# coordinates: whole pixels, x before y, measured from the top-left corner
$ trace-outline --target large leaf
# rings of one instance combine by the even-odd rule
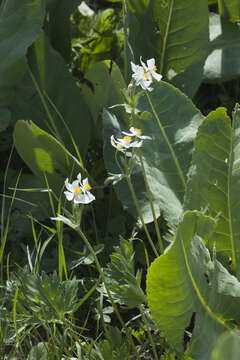
[[[73,137],[83,158],[86,153],[90,138],[90,132],[92,121],[90,113],[81,93],[70,73],[61,55],[52,48],[43,31],[29,51],[29,65],[42,94],[52,118],[55,126],[51,122],[32,80],[28,74],[18,87],[17,86],[14,102],[12,106],[12,111],[16,120],[21,119],[30,119],[45,130],[51,129],[52,133],[72,152],[74,152],[74,148],[68,132],[61,118],[63,118]],[[52,101],[54,106],[50,105]],[[59,117],[58,111],[61,115]],[[56,107],[57,111],[53,108]]]
[[[210,47],[211,51],[209,55],[206,60],[204,67],[204,80],[208,82],[221,82],[230,80],[235,78],[240,75],[240,60],[239,56],[240,48],[240,30],[238,24],[232,24],[222,18],[218,14],[212,13],[210,15]]]
[[[21,78],[26,71],[27,67],[27,64],[25,56],[28,47],[34,42],[40,31],[44,17],[44,4],[43,0],[23,0],[20,2],[17,0],[5,0],[1,3],[0,10],[0,52],[1,56],[0,69],[0,103],[10,104],[11,98],[11,89]]]
[[[96,63],[86,74],[84,78],[88,80],[87,84],[83,83],[81,87],[85,100],[89,107],[95,126],[95,130],[100,127],[98,121],[103,108],[123,103],[124,102],[124,98],[122,93],[122,89],[126,87],[125,83],[119,68],[115,63],[108,61]],[[124,115],[123,109],[119,109],[119,114],[122,118]]]
[[[182,212],[182,206],[183,198],[186,186],[186,177],[190,164],[193,147],[193,140],[195,136],[199,125],[204,117],[201,114],[194,106],[190,100],[176,88],[169,84],[163,82],[154,84],[154,89],[149,96],[159,118],[159,124],[153,113],[146,96],[141,97],[138,109],[152,113],[153,120],[143,122],[137,125],[143,129],[145,134],[152,136],[152,140],[145,141],[142,152],[145,168],[155,207],[156,214],[159,215],[159,207],[170,225],[176,225]],[[112,134],[119,136],[123,126],[113,114],[106,110],[103,115],[104,121],[104,137],[106,141],[104,155],[107,169],[112,173],[119,173],[119,169],[116,164],[115,159],[115,150],[110,143],[110,137]],[[136,163],[133,173],[131,177],[145,222],[151,222],[153,219],[146,191],[140,166]],[[115,185],[118,197],[125,206],[136,216],[135,206],[131,198],[126,181],[124,180]]]
[[[218,6],[220,15],[228,19],[232,22],[238,22],[240,19],[240,11],[239,0],[218,0]]]
[[[134,52],[136,62],[139,62],[140,55],[145,59],[155,57],[159,72],[163,75],[165,80],[171,81],[174,85],[178,87],[187,94],[192,96],[194,94],[201,82],[204,62],[208,54],[208,17],[208,5],[206,0],[201,1],[189,0],[169,0],[163,1],[155,0],[151,0],[147,10],[137,17],[129,12],[129,23],[130,31],[129,40]]]
[[[67,62],[71,61],[70,60],[71,54],[71,29],[70,16],[80,3],[80,0],[67,0],[69,1],[61,0],[53,2],[52,6],[49,6],[49,14],[48,33],[52,44],[55,49],[60,52]]]
[[[215,223],[212,219],[198,212],[186,212],[178,228],[175,241],[167,251],[153,262],[148,271],[147,280],[147,295],[152,316],[158,327],[165,334],[168,341],[175,349],[182,351],[184,331],[190,323],[192,316],[195,316],[193,332],[190,347],[190,355],[197,360],[206,360],[210,359],[211,352],[219,335],[228,329],[224,319],[240,319],[240,284],[234,276],[230,275],[224,267],[215,259],[211,260],[209,252],[201,239],[213,232]]]
[[[70,177],[74,170],[80,170],[80,164],[74,159],[71,156],[61,144],[53,137],[38,127],[32,122],[30,122],[19,120],[16,125],[14,131],[14,144],[19,154],[36,176],[39,176],[46,188],[46,183],[45,176],[49,182],[49,186],[59,194],[60,190],[63,188],[65,177]]]
[[[218,251],[231,257],[233,270],[239,273],[240,261],[240,249],[239,234],[240,214],[239,209],[240,197],[239,193],[240,179],[240,170],[239,166],[240,156],[240,140],[239,136],[240,126],[240,114],[239,107],[237,107],[233,117],[233,130],[231,127],[231,122],[224,108],[220,108],[208,115],[200,127],[195,142],[195,150],[186,193],[184,209],[199,209],[208,208],[208,213],[212,216],[218,216],[218,224],[214,233],[208,240],[208,245],[211,249],[215,244]]]
[[[7,107],[11,103],[12,97],[12,90],[16,83],[21,79],[27,68],[27,64],[25,55],[29,46],[34,42],[40,31],[44,18],[45,10],[44,8],[44,0],[22,0],[19,4],[18,0],[5,0],[0,3],[0,52],[1,56],[0,69],[0,131],[5,130],[9,124],[11,119],[11,115]]]
[[[211,360],[224,360],[228,359],[235,360],[239,360],[239,356],[240,336],[240,332],[238,331],[230,331],[232,332],[227,332],[225,333],[219,338],[212,354]]]

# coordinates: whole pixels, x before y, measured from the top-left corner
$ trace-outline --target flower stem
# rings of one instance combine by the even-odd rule
[[[142,224],[147,237],[150,244],[153,250],[155,255],[158,257],[159,255],[153,242],[146,226],[143,218],[141,212],[137,198],[131,181],[130,176],[131,175],[127,175],[126,177],[131,194],[136,207],[137,212]]]
[[[139,305],[138,307],[141,314],[143,320],[146,327],[147,332],[152,348],[155,360],[158,360],[158,357],[155,344],[154,343],[149,326],[146,316],[142,307],[142,305]]]
[[[152,196],[148,182],[145,169],[143,160],[142,155],[140,150],[139,152],[139,157],[141,165],[143,175],[146,188],[148,197],[150,204],[151,209],[154,221],[155,228],[157,236],[160,249],[161,253],[165,252],[164,251],[163,242],[160,233],[156,215],[155,210],[153,205]]]
[[[136,347],[134,343],[131,335],[126,327],[126,326],[122,318],[114,301],[111,294],[105,279],[104,274],[101,267],[97,257],[90,243],[87,238],[79,227],[75,229],[77,232],[81,237],[94,259],[97,269],[105,287],[107,294],[114,310],[119,321],[124,329],[129,340],[132,346],[136,356],[138,360],[140,360],[140,357],[137,351]]]

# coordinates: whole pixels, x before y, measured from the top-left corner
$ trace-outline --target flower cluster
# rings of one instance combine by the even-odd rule
[[[143,62],[141,58],[140,57],[141,66],[137,65],[132,62],[131,63],[131,67],[133,72],[132,76],[136,83],[136,85],[140,85],[144,90],[152,91],[154,89],[150,86],[155,78],[158,82],[162,79],[162,75],[156,72],[157,68],[155,64],[155,60],[154,58],[147,60],[147,65]]]
[[[77,180],[73,181],[72,184],[69,183],[68,178],[65,181],[65,185],[67,189],[64,193],[67,199],[67,200],[72,201],[76,204],[88,204],[94,200],[95,200],[95,196],[90,192],[91,188],[91,187],[88,182],[88,178],[83,179],[83,181],[81,181],[81,176],[80,172],[77,176]]]
[[[122,138],[117,138],[116,140],[112,134],[111,138],[111,142],[112,146],[116,148],[117,150],[122,152],[126,154],[126,156],[131,157],[132,155],[131,148],[138,148],[142,146],[143,142],[143,140],[147,139],[151,139],[151,137],[149,136],[143,136],[142,134],[142,130],[137,128],[131,127],[129,132],[122,131],[122,134],[126,135]]]

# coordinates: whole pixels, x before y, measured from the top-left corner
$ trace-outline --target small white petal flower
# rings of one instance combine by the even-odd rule
[[[72,199],[75,204],[87,204],[94,200],[95,196],[90,193],[91,187],[88,182],[87,178],[82,181],[84,182],[81,182],[81,174],[79,173],[77,177],[78,180],[73,181],[72,185],[69,183],[68,178],[65,181],[65,185],[68,191],[65,191],[64,193],[67,199],[67,200],[72,201]]]
[[[132,137],[134,136],[140,139],[144,140],[145,139],[149,139],[149,140],[153,139],[149,136],[143,136],[142,134],[142,130],[138,128],[131,127],[130,129],[130,133],[125,132],[123,131],[122,133],[128,136]]]
[[[157,73],[157,68],[155,64],[155,59],[153,58],[148,60],[147,61],[147,68],[153,78],[154,78],[158,81],[160,81],[162,79],[162,75]]]
[[[131,65],[133,73],[132,76],[135,81],[137,86],[139,85],[145,90],[151,91],[154,89],[150,87],[150,86],[152,82],[152,78],[151,77],[145,70],[143,66],[140,66],[135,64],[131,62]]]
[[[117,149],[117,150],[126,154],[126,156],[131,157],[132,155],[132,153],[128,151],[127,152],[127,148],[113,137],[115,136],[113,134],[110,139],[111,141],[111,145]]]
[[[140,59],[140,61],[144,70],[148,75],[148,77],[152,79],[153,78],[159,81],[162,79],[162,75],[156,72],[157,68],[155,64],[155,60],[156,59],[152,58],[148,60],[147,61],[147,67],[146,65],[142,60],[141,56]]]

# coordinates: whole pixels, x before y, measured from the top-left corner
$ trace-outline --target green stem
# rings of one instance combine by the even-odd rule
[[[172,146],[171,143],[170,143],[164,128],[161,123],[159,118],[153,105],[150,97],[148,92],[146,90],[146,94],[150,105],[154,115],[156,119],[162,134],[167,144],[178,171],[179,176],[182,182],[184,189],[186,189],[186,182],[181,168],[179,163]]]
[[[93,257],[98,271],[100,276],[101,277],[106,290],[108,296],[114,310],[121,324],[121,325],[124,329],[129,340],[133,347],[133,349],[138,360],[140,360],[140,357],[137,351],[136,347],[130,334],[129,333],[128,329],[127,329],[123,320],[114,301],[111,294],[107,284],[101,267],[97,257],[90,243],[80,228],[79,226],[78,228],[76,228],[77,233],[79,234]]]
[[[155,344],[154,343],[149,326],[146,316],[142,307],[142,305],[141,305],[138,307],[141,314],[143,320],[146,327],[147,332],[152,348],[155,360],[158,360],[158,357]]]
[[[127,175],[126,177],[131,194],[136,207],[137,212],[142,224],[147,237],[151,246],[153,250],[155,255],[158,257],[159,255],[153,242],[146,226],[143,218],[141,212],[137,198],[131,181],[130,176],[131,175]]]
[[[146,173],[142,156],[141,151],[140,149],[139,153],[139,157],[141,165],[143,175],[146,188],[148,197],[150,204],[151,209],[154,221],[155,228],[161,252],[162,254],[164,251],[163,242],[160,233],[159,228],[155,211],[153,204],[152,197],[146,174]]]

